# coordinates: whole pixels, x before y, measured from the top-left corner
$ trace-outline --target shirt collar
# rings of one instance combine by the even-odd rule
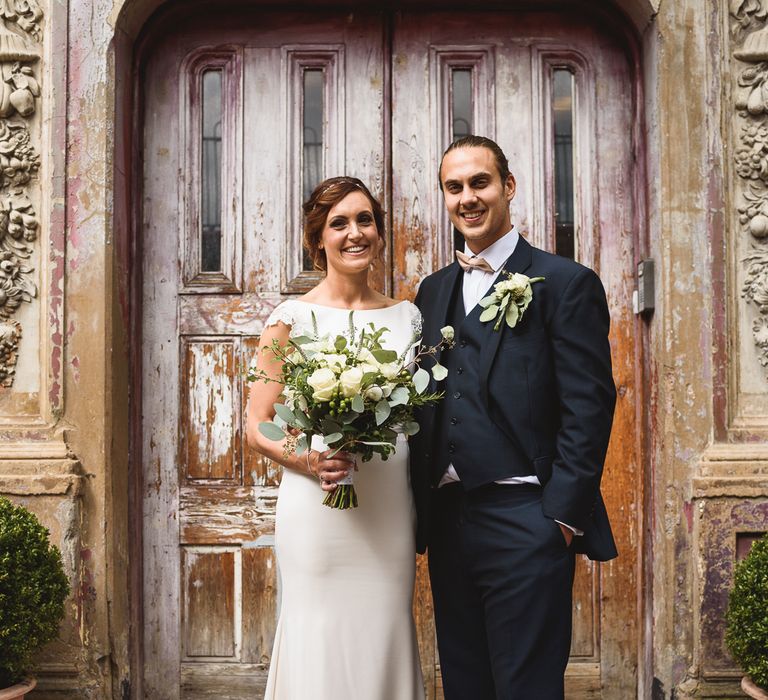
[[[499,271],[509,257],[511,256],[515,249],[519,238],[519,233],[514,225],[512,229],[498,240],[476,255],[485,259],[495,272]],[[465,242],[464,251],[466,255],[473,256],[474,255]]]

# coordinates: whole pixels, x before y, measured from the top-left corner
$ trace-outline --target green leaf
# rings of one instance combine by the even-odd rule
[[[343,434],[340,432],[336,432],[329,435],[324,436],[324,440],[326,444],[330,446],[332,443],[337,442],[343,438]]]
[[[277,416],[278,416],[284,421],[289,424],[296,423],[296,417],[293,411],[284,404],[280,403],[274,403],[273,407]]]
[[[302,411],[297,409],[294,413],[296,420],[296,422],[302,429],[307,430],[311,428],[312,424],[308,416]]]
[[[298,437],[296,445],[296,450],[295,454],[300,457],[308,448],[309,441],[306,434],[303,434]]]
[[[322,433],[326,435],[335,433],[341,431],[342,427],[341,423],[337,421],[333,420],[329,418],[324,418],[320,423],[320,428]]]
[[[506,309],[505,319],[507,324],[510,328],[514,328],[518,321],[520,314],[519,310],[516,304],[512,304]]]
[[[304,335],[292,337],[291,342],[299,346],[307,344],[312,342],[316,342],[317,339]]]
[[[390,405],[386,399],[383,399],[377,403],[374,410],[375,416],[375,421],[377,426],[382,424],[389,416],[391,412]]]
[[[433,376],[436,381],[440,381],[446,378],[448,374],[448,369],[436,362],[431,371]]]
[[[414,374],[412,378],[413,383],[416,390],[419,395],[424,392],[429,384],[430,378],[429,373],[425,370],[423,368],[419,368]]]
[[[347,344],[347,339],[343,336],[337,336],[334,345],[337,352],[340,352],[346,348]]]
[[[352,398],[351,407],[352,411],[358,413],[362,413],[365,409],[363,397],[359,393]]]
[[[406,387],[398,386],[392,392],[388,400],[390,407],[393,407],[399,405],[407,405],[410,395],[410,393]]]
[[[496,298],[495,294],[492,294],[485,297],[478,302],[481,307],[486,308],[495,302]]]
[[[499,305],[495,304],[487,307],[481,314],[479,320],[482,322],[486,322],[491,320],[496,317],[499,310]]]
[[[373,355],[379,363],[386,363],[395,362],[398,356],[396,352],[391,350],[378,349],[371,351]]]
[[[279,441],[285,439],[285,434],[283,430],[273,422],[261,422],[259,425],[259,430],[268,440]]]
[[[414,435],[419,432],[420,428],[419,424],[414,421],[410,421],[403,424],[403,429],[404,433],[408,436]]]

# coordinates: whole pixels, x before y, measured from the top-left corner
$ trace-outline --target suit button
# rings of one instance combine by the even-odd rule
[[[458,419],[454,417],[453,416],[450,420],[451,425],[455,425],[458,423]]]
[[[457,391],[457,392],[454,393],[453,396],[454,399],[460,399],[461,397],[461,393]]]
[[[429,460],[430,458],[430,454],[428,453],[424,453],[424,456],[425,460]]]
[[[454,453],[455,451],[455,447],[454,443],[450,443],[448,449],[449,453]]]
[[[459,344],[460,347],[463,348],[467,346],[467,341],[465,340],[461,340]]]
[[[458,367],[460,368],[457,368],[457,372],[459,375],[463,373],[463,371],[464,371],[462,367]]]

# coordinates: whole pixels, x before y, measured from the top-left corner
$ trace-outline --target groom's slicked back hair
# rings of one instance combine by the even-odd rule
[[[448,153],[454,150],[464,148],[480,147],[487,148],[493,153],[502,182],[505,183],[510,173],[507,157],[497,143],[491,139],[483,136],[471,135],[467,135],[456,140],[450,144],[443,154],[438,171],[438,180],[441,191],[443,187],[441,175],[443,160]]]

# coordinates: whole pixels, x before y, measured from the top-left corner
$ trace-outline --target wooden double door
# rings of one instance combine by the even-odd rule
[[[142,623],[143,696],[149,698],[259,698],[263,692],[281,593],[272,535],[280,470],[247,449],[243,426],[246,393],[242,369],[252,358],[265,318],[279,301],[311,287],[318,279],[301,252],[300,204],[319,178],[342,174],[359,176],[386,205],[389,227],[386,261],[376,272],[378,285],[397,298],[412,298],[420,279],[451,260],[454,243],[437,185],[437,166],[444,147],[456,136],[472,132],[495,137],[507,154],[519,188],[512,205],[513,221],[532,244],[571,256],[598,270],[605,284],[612,313],[612,349],[619,396],[613,440],[602,484],[622,556],[602,566],[580,558],[576,576],[572,657],[568,672],[568,698],[627,698],[635,696],[638,647],[639,516],[641,512],[639,342],[631,300],[637,221],[634,195],[643,185],[634,180],[632,70],[618,42],[592,26],[587,16],[549,12],[460,13],[296,12],[232,9],[219,2],[209,10],[169,16],[140,62],[141,167],[141,422],[135,451],[142,471]],[[414,605],[428,697],[442,697],[425,559],[420,558]]]

